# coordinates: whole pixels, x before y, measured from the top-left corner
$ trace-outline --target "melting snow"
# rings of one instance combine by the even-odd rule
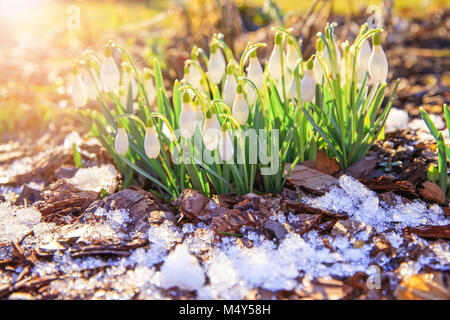
[[[408,126],[409,117],[407,112],[403,110],[392,108],[390,112],[386,121],[386,132],[389,132],[402,129],[406,129]]]
[[[85,191],[90,191],[99,192],[103,189],[109,193],[113,193],[116,188],[118,183],[117,179],[118,173],[114,166],[109,164],[103,166],[97,167],[82,168],[77,171],[73,178],[69,179],[71,183],[78,188]]]

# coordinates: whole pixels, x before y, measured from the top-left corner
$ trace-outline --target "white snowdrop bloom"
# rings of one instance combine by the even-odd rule
[[[115,141],[115,149],[118,155],[125,155],[127,152],[129,147],[129,143],[127,134],[124,127],[119,127],[117,133]]]
[[[146,154],[149,158],[154,159],[159,155],[160,151],[160,146],[158,136],[156,129],[157,128],[153,125],[149,127],[147,127],[145,136],[144,141],[144,149]]]
[[[358,53],[357,62],[358,69],[360,69],[363,73],[367,71],[368,70],[369,62],[371,55],[371,49],[368,40],[365,40],[362,45]]]
[[[314,75],[314,71],[312,70],[313,66],[313,62],[310,58],[307,65],[307,69],[304,76],[301,81],[300,85],[301,93],[301,97],[303,102],[308,102],[313,101],[313,100],[315,96],[316,82],[317,83]]]
[[[219,154],[221,158],[223,161],[227,161],[233,157],[234,149],[232,141],[227,131],[223,128],[220,135],[219,144]]]
[[[201,81],[203,76],[199,69],[198,69],[196,65],[195,65],[190,64],[185,66],[184,73],[184,79],[190,84],[197,90],[202,90],[202,86]]]
[[[289,98],[292,99],[298,99],[297,82],[295,77],[293,77],[289,87]]]
[[[316,81],[316,82],[321,84],[324,77],[324,73],[323,68],[320,62],[319,63],[319,58],[317,55],[314,59],[314,63],[313,68],[314,74]]]
[[[128,96],[129,86],[131,86],[132,96],[133,100],[135,100],[138,94],[138,84],[135,77],[132,72],[128,65],[124,68],[125,70],[123,79],[123,83],[126,94],[126,96]]]
[[[191,106],[193,110],[194,114],[195,124],[197,126],[202,126],[203,124],[204,119],[204,115],[198,99],[194,100]]]
[[[207,149],[211,151],[215,149],[218,145],[219,141],[219,136],[221,128],[218,120],[216,115],[211,113],[209,110],[204,124],[203,131],[203,141],[206,148]]]
[[[186,91],[183,95],[183,99],[182,108],[179,119],[179,125],[181,130],[181,134],[184,138],[188,139],[192,137],[194,133],[195,129],[195,115],[190,102],[190,97],[189,95]]]
[[[90,68],[84,72],[84,81],[88,98],[92,100],[96,100],[101,89],[101,84],[99,79],[98,76],[93,68]]]
[[[100,78],[103,88],[106,92],[117,92],[119,88],[120,82],[120,72],[113,58],[112,59],[111,47],[107,46],[105,50],[105,58],[101,67],[100,72]]]
[[[245,85],[245,89],[247,96],[246,96],[248,104],[251,105],[255,104],[255,103],[257,99],[257,93],[254,87],[251,85],[247,83]]]
[[[300,57],[295,45],[292,41],[293,40],[289,39],[287,49],[286,57],[287,67],[292,71],[294,70],[297,65],[298,60]]]
[[[161,130],[164,135],[164,136],[168,138],[170,142],[174,142],[172,141],[174,140],[171,132],[169,128],[165,122],[164,123],[163,121]]]
[[[208,75],[210,79],[213,84],[219,84],[222,80],[223,75],[225,74],[226,68],[226,63],[222,53],[217,44],[213,44],[211,47],[211,53],[209,58],[208,67]]]
[[[247,78],[253,82],[258,90],[261,90],[263,86],[263,71],[260,63],[256,55],[255,51],[251,53],[249,61],[249,65],[247,69]]]
[[[73,102],[76,107],[82,107],[86,105],[88,98],[86,88],[81,76],[78,72],[78,70],[76,70],[74,76],[74,80],[72,84],[72,98]],[[76,66],[74,69],[78,69]]]
[[[238,85],[237,89],[237,93],[233,104],[232,110],[232,114],[236,119],[240,125],[244,125],[247,121],[249,114],[249,107],[244,97],[243,91],[242,89],[242,85]]]
[[[378,34],[375,34],[373,38],[373,46],[371,55],[369,61],[369,73],[372,79],[377,83],[381,83],[386,82],[387,77],[388,73],[388,62],[383,50],[380,44],[380,39]]]
[[[237,82],[236,81],[234,74],[230,73],[229,74],[227,69],[227,74],[223,90],[223,99],[228,106],[232,106],[233,103],[236,95]]]
[[[281,34],[277,34],[275,37],[275,41],[274,45],[268,64],[268,70],[271,75],[272,75],[273,79],[277,81],[279,79],[281,79],[282,73],[281,57],[282,51],[281,46],[282,42],[282,38]]]
[[[149,79],[145,81],[146,83],[147,94],[148,96],[149,102],[150,104],[154,104],[155,103],[157,99],[157,95],[155,85],[152,77],[149,78]]]

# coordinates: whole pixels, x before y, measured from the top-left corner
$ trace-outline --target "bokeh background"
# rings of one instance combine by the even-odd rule
[[[266,41],[270,51],[273,32],[269,31],[271,25],[282,25],[293,28],[294,34],[303,40],[302,48],[308,57],[313,51],[313,38],[316,32],[322,30],[327,21],[338,21],[340,28],[338,33],[343,40],[358,31],[359,24],[379,19],[388,32],[390,38],[385,40],[386,47],[403,48],[396,57],[403,70],[412,70],[420,77],[420,70],[415,70],[417,61],[422,55],[438,59],[429,61],[428,69],[435,68],[438,75],[436,79],[425,78],[425,83],[444,86],[444,93],[448,88],[449,45],[447,32],[450,28],[448,16],[450,0],[414,0],[380,1],[346,0],[341,1],[285,0],[274,1],[264,0],[145,0],[72,1],[58,0],[0,0],[0,140],[7,140],[22,134],[27,137],[52,127],[61,127],[67,122],[72,125],[77,121],[73,111],[69,92],[70,72],[74,59],[79,58],[83,50],[90,49],[101,52],[107,40],[112,39],[127,47],[141,66],[147,65],[155,55],[160,59],[169,89],[174,79],[182,77],[183,64],[194,44],[208,50],[207,43],[214,32],[222,32],[228,42],[239,55],[248,41]],[[401,56],[410,54],[409,47],[422,50],[418,56],[406,64]],[[410,74],[391,74],[408,78]],[[268,52],[262,52],[262,62]],[[434,101],[431,105],[437,105],[443,101]],[[406,31],[414,36],[403,36]],[[433,70],[428,70],[426,74],[433,74]],[[400,89],[399,100],[403,96]]]

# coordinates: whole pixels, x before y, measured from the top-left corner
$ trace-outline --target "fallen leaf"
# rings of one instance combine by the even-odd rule
[[[329,191],[331,187],[338,184],[338,180],[331,176],[323,173],[317,170],[311,169],[307,167],[299,165],[296,165],[287,179],[288,183],[294,186],[299,186],[305,189],[310,192],[318,195],[322,195]],[[290,164],[287,164],[285,168],[285,174],[287,173],[290,167]]]
[[[318,151],[317,158],[315,164],[315,169],[321,172],[329,175],[333,175],[340,171],[340,167],[336,159],[332,158],[329,157],[324,149],[322,149]]]
[[[421,274],[413,275],[407,278],[403,279],[400,286],[396,289],[394,293],[397,298],[403,300],[450,300],[450,290],[449,286],[444,284],[443,277],[443,273],[429,273],[427,274]]]
[[[418,188],[419,193],[423,198],[425,200],[436,202],[441,204],[445,204],[446,198],[444,193],[442,189],[435,183],[430,181],[427,181],[422,184],[422,188]]]

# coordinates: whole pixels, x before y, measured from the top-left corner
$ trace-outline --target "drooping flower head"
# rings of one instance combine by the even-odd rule
[[[147,126],[146,133],[144,139],[144,149],[146,154],[150,159],[154,159],[158,157],[161,148],[160,145],[157,132],[153,122],[151,118],[149,118],[147,122]]]
[[[307,69],[301,81],[300,86],[301,94],[301,98],[303,102],[308,102],[313,101],[313,100],[315,96],[316,82],[317,83],[314,75],[313,66],[314,64],[312,58],[308,61],[307,65]]]
[[[210,79],[213,84],[218,84],[221,82],[226,70],[226,63],[222,53],[218,44],[214,40],[210,47],[210,55],[208,63],[208,75]]]
[[[76,107],[82,107],[86,105],[88,97],[87,95],[86,88],[80,73],[79,70],[78,63],[75,63],[73,69],[74,80],[72,84],[72,98],[73,102]]]
[[[281,79],[282,73],[281,57],[282,53],[282,49],[281,47],[283,38],[281,34],[277,33],[275,37],[274,45],[268,64],[268,69],[274,80],[277,81]]]
[[[92,64],[92,58],[91,60],[90,58],[86,60],[87,66],[86,70],[85,70],[83,79],[85,84],[87,94],[88,98],[92,100],[96,100],[99,94],[99,90],[101,90],[102,89],[101,84],[96,71],[95,70]]]
[[[102,65],[100,71],[100,79],[103,86],[104,92],[117,92],[119,88],[120,82],[120,72],[112,56],[112,47],[108,44],[105,49],[105,57]]]
[[[241,84],[237,85],[236,93],[237,91],[236,96],[233,105],[232,110],[232,114],[236,119],[240,125],[244,125],[246,123],[249,116],[249,107],[244,97],[243,89]]]
[[[203,130],[203,141],[206,149],[211,151],[217,148],[219,141],[219,135],[221,128],[219,122],[215,113],[213,109],[207,111],[204,125]]]
[[[231,63],[230,63],[227,68],[227,73],[225,82],[223,90],[223,99],[228,106],[232,106],[233,103],[236,95],[236,90],[237,84],[235,76],[235,65]]]
[[[380,43],[380,37],[378,33],[373,34],[373,46],[371,55],[369,61],[369,73],[371,77],[375,83],[382,83],[386,82],[387,77],[388,73],[388,62]]]
[[[138,84],[136,80],[135,76],[132,71],[131,65],[127,62],[123,62],[122,64],[123,76],[123,84],[126,94],[127,98],[131,86],[131,89],[132,99],[135,100],[138,94]]]
[[[192,137],[194,133],[195,129],[195,115],[191,105],[190,97],[189,93],[185,91],[183,95],[182,108],[179,119],[179,126],[181,130],[181,134],[184,138],[188,139]]]
[[[288,38],[288,43],[286,55],[286,59],[287,67],[292,71],[294,70],[297,65],[298,59],[300,59],[299,53],[296,47],[296,46],[291,38]]]
[[[225,123],[224,124],[221,131],[219,141],[219,147],[218,149],[220,157],[223,161],[227,161],[231,159],[233,156],[234,152],[234,148],[233,143],[228,132],[227,131]]]
[[[144,77],[145,87],[147,91],[147,95],[149,100],[149,103],[152,105],[156,103],[157,98],[157,94],[154,82],[153,77],[151,73],[150,69],[146,68],[144,70]]]
[[[128,136],[125,129],[121,123],[119,122],[117,134],[115,140],[115,149],[117,153],[117,154],[125,156],[128,151],[129,145],[129,143]]]

